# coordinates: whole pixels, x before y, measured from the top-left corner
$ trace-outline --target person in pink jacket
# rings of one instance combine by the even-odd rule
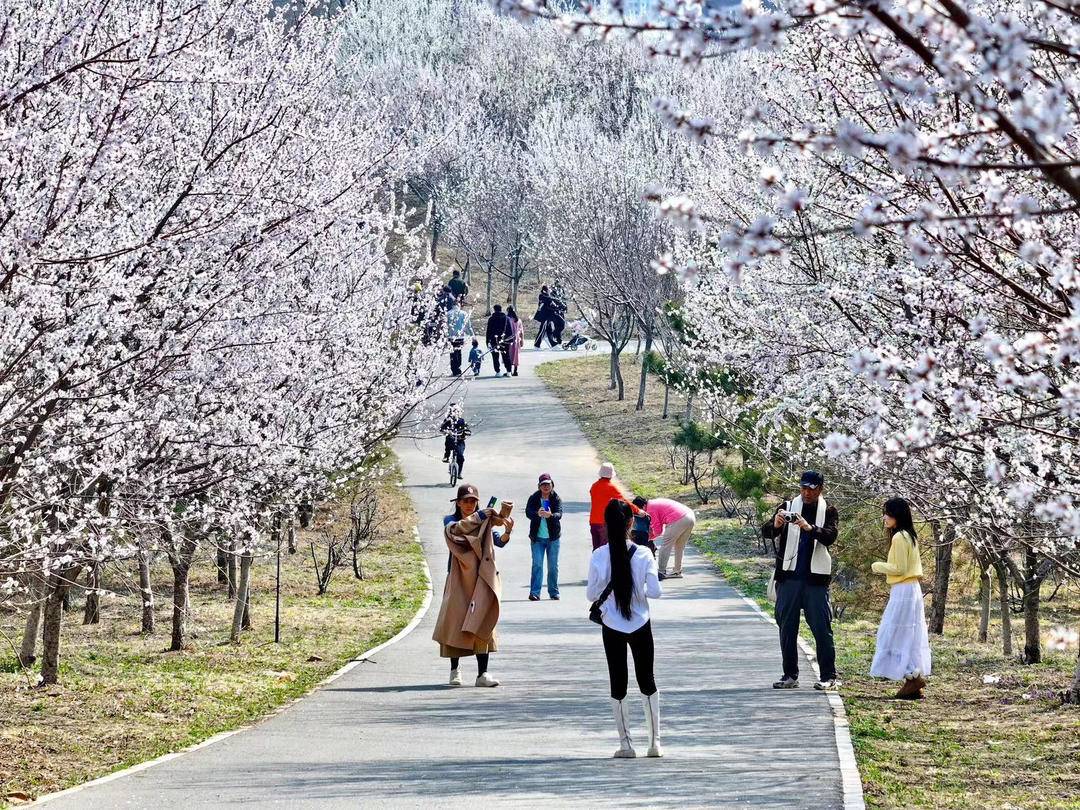
[[[634,505],[645,511],[651,519],[650,535],[659,550],[658,564],[660,580],[683,577],[682,568],[684,550],[696,524],[696,515],[692,509],[674,500],[663,498],[646,499],[639,497],[634,500]],[[668,564],[673,549],[675,554],[674,567],[671,574],[667,573]]]
[[[509,348],[509,354],[512,376],[518,376],[521,349],[523,345],[524,338],[523,325],[513,306],[507,308],[507,313],[512,329],[512,336]]]

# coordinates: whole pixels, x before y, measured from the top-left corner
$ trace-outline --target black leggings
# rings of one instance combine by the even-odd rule
[[[478,677],[486,672],[488,668],[489,657],[489,653],[477,653],[476,656],[478,668]],[[456,657],[450,657],[450,664],[451,670],[455,670],[459,668],[460,658]]]
[[[628,683],[627,646],[629,646],[634,661],[635,675],[641,694],[648,696],[657,692],[653,670],[654,660],[654,647],[650,620],[637,630],[629,634],[614,630],[604,625],[602,629],[603,641],[609,672],[611,698],[622,701],[626,697]]]

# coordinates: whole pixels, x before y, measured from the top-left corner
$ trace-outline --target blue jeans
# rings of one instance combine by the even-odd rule
[[[550,597],[559,596],[558,575],[559,540],[543,539],[531,540],[532,564],[531,573],[530,594],[539,597],[543,581],[543,564],[545,551],[547,555],[547,569],[548,591]]]

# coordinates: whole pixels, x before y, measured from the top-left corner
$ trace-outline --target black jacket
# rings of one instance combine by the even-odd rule
[[[513,330],[509,319],[505,312],[493,312],[491,316],[488,318],[486,332],[486,345],[495,348],[501,347],[509,344],[513,335]]]
[[[561,499],[553,489],[549,497],[551,516],[548,520],[549,539],[558,540],[561,535],[561,526],[562,510]],[[530,497],[527,503],[525,513],[530,520],[529,539],[536,540],[541,518],[537,515],[541,506],[542,497],[540,492],[536,491]]]

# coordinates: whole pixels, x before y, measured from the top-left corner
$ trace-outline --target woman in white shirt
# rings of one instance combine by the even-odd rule
[[[604,511],[608,543],[594,551],[591,559],[586,594],[590,601],[601,600],[603,642],[609,671],[610,690],[615,720],[620,738],[620,746],[614,757],[629,758],[636,756],[628,730],[629,717],[626,700],[628,681],[627,646],[633,655],[636,679],[642,695],[650,741],[648,757],[660,757],[658,692],[653,672],[654,650],[648,599],[661,597],[661,592],[656,561],[649,550],[630,541],[629,536],[633,514],[629,504],[613,498]]]

